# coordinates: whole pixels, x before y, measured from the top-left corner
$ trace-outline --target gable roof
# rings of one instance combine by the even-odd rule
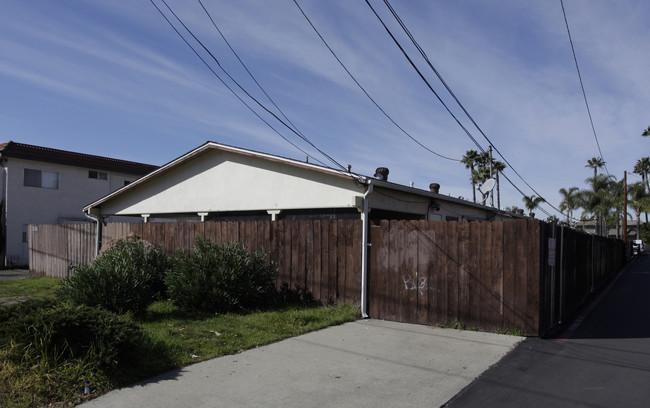
[[[466,200],[399,184],[355,173],[274,155],[226,145],[211,141],[208,142],[173,160],[154,171],[123,187],[85,206],[83,210],[87,213],[91,213],[93,208],[99,208],[105,203],[126,194],[139,186],[153,181],[158,177],[166,174],[193,159],[205,153],[216,151],[231,153],[257,158],[298,168],[321,173],[350,180],[361,185],[373,185],[382,189],[424,197],[452,204],[459,205],[509,217],[519,217],[505,211],[478,203],[474,203]]]
[[[253,157],[261,158],[265,160],[285,164],[294,167],[307,169],[335,176],[355,180],[362,183],[367,183],[367,177],[358,174],[301,161],[270,154],[231,146],[211,141],[207,141],[206,143],[171,161],[152,172],[129,184],[84,207],[83,211],[88,212],[91,208],[101,206],[101,204],[134,188],[174,169],[184,163],[206,152],[215,150],[243,155]]]
[[[141,176],[158,169],[158,166],[87,154],[73,152],[38,146],[19,143],[10,141],[0,145],[0,156],[4,157],[15,158],[61,164],[92,169],[110,171],[137,175]]]

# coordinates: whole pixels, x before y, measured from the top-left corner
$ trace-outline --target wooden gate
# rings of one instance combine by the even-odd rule
[[[516,329],[528,334],[537,334],[539,323],[540,223],[536,220],[527,219],[501,222],[383,221],[371,227],[368,309],[370,317],[423,324],[453,325],[490,331]]]

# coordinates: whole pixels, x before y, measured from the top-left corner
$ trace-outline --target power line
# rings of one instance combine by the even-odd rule
[[[436,97],[456,122],[463,130],[466,134],[474,143],[481,152],[485,152],[485,150],[465,127],[450,109],[434,89],[406,52],[387,26],[369,2],[368,0],[365,0],[367,4],[397,46],[416,72],[425,83],[429,89]]]
[[[483,131],[444,80],[439,72],[433,65],[427,55],[390,4],[388,0],[384,0],[384,2],[407,35],[421,55],[456,102],[479,132],[494,149],[514,173],[538,196],[543,198],[521,175],[510,163]],[[406,52],[399,42],[372,6],[368,0],[365,0],[367,4],[389,35],[430,90],[435,94],[438,99],[475,144],[480,147],[475,139],[459,121],[437,94]],[[502,172],[503,177],[523,196],[527,196],[520,188],[516,186],[504,172]],[[548,205],[561,214],[565,214],[546,200],[545,201]]]
[[[345,170],[346,168],[319,148],[305,136],[299,133],[281,119],[273,112],[271,111],[254,97],[225,70],[219,61],[214,55],[194,34],[175,13],[167,3],[165,0],[162,1],[177,20],[202,48],[206,51],[219,67],[237,86],[241,90],[251,99],[288,129],[309,144],[325,157],[333,163]]]
[[[194,39],[211,57],[226,76],[245,94],[264,110],[271,115],[291,132],[295,134],[309,144],[325,157],[344,171],[346,168],[319,148],[305,136],[300,134],[254,97],[237,81],[225,70],[219,61],[214,55],[194,34],[175,13],[167,3],[165,0],[162,1],[175,18]],[[161,13],[162,11],[156,7]],[[172,23],[166,19],[170,24]],[[190,44],[186,41],[185,41],[188,45]],[[151,1],[153,4],[153,0],[149,0]],[[179,32],[175,29],[177,33]]]
[[[283,111],[275,102],[262,86],[232,46],[214,20],[211,14],[204,5],[201,0],[197,0],[217,31],[228,47],[245,70],[254,82],[267,98],[280,113],[287,122],[292,125],[296,132],[302,134],[297,127],[287,116]]]
[[[303,153],[310,157],[310,155],[279,132],[267,121],[263,118],[249,105],[215,72],[205,60],[177,29],[154,2],[150,0],[152,4],[158,11],[176,33],[194,53],[220,82],[243,104],[258,118],[270,128],[278,135],[287,142]],[[315,157],[314,159],[318,161]],[[319,161],[319,163],[324,164]]]
[[[384,110],[366,90],[349,70],[333,50],[306,14],[302,7],[298,4],[297,0],[293,0],[298,9],[326,47],[349,76],[380,112],[404,134],[421,147],[435,155],[448,160],[460,162],[460,160],[443,155],[427,147],[404,129]]]
[[[601,159],[603,160],[605,169],[608,175],[610,175],[605,162],[599,142],[596,132],[586,94],[578,63],[572,38],[569,27],[568,20],[566,14],[564,5],[563,0],[560,0],[561,6],[566,27],[571,47],[572,53],[576,68],[578,77],[587,111],[592,130],[597,146]]]

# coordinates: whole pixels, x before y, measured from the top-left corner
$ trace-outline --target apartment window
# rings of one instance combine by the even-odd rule
[[[57,172],[46,171],[30,169],[24,169],[24,186],[36,187],[52,189],[58,189],[58,182],[59,180]]]
[[[107,180],[107,173],[105,172],[95,171],[89,170],[88,175],[88,177],[92,179]]]

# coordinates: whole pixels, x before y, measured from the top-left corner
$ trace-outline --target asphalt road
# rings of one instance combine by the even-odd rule
[[[650,406],[650,258],[646,252],[633,260],[595,305],[558,337],[549,339],[529,338],[450,401],[445,407],[482,407],[646,407]]]

